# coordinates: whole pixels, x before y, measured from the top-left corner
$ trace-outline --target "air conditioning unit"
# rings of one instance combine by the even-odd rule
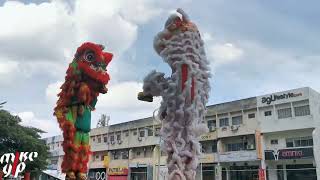
[[[254,144],[248,144],[247,147],[248,150],[253,150],[254,148]]]
[[[115,145],[115,141],[111,141],[112,146],[114,143]]]
[[[142,141],[142,137],[138,137],[138,141]]]
[[[212,126],[210,126],[209,129],[210,132],[212,132],[216,130],[216,127]]]
[[[122,140],[118,140],[118,144],[121,144],[122,142]]]
[[[232,131],[237,131],[238,130],[240,126],[238,125],[232,125],[231,128]]]

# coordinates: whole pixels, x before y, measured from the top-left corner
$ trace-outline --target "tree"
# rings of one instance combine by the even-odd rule
[[[38,171],[46,169],[47,163],[48,152],[48,148],[45,143],[41,138],[40,134],[45,132],[41,130],[33,127],[27,127],[20,125],[21,119],[17,116],[11,115],[8,111],[0,109],[0,156],[6,153],[15,153],[16,151],[23,152],[38,152],[38,156],[33,162],[27,161],[26,164],[26,171]],[[4,165],[0,163],[0,167]]]

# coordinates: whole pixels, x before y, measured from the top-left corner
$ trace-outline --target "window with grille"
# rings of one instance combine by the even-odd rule
[[[124,136],[128,137],[129,135],[129,131],[127,130],[122,132],[126,135]]]
[[[101,136],[98,136],[97,140],[98,138],[98,143],[101,143]]]
[[[313,146],[313,140],[311,136],[306,136],[308,137],[304,137],[292,138],[286,139],[286,146],[289,147],[298,147]]]
[[[133,134],[134,136],[137,135],[137,130],[133,130]]]
[[[283,109],[279,109],[277,110],[278,114],[278,118],[280,119],[292,117],[292,113],[291,108],[285,108]]]
[[[274,144],[278,144],[278,139],[272,139],[271,142],[271,144],[276,145]]]
[[[212,132],[216,126],[216,120],[208,120],[207,124],[210,132]]]
[[[122,154],[122,159],[128,159],[129,155],[128,156],[128,151],[123,151]]]
[[[217,141],[214,140],[212,146],[211,145],[212,151],[213,153],[217,152]]]
[[[232,144],[227,144],[227,151],[240,151],[246,149],[244,147],[244,143],[234,143]]]
[[[242,124],[242,116],[234,116],[236,117],[232,117],[232,125],[238,125]]]
[[[121,140],[121,134],[117,134],[117,140]]]
[[[266,116],[271,116],[272,115],[272,111],[265,111],[264,114]]]
[[[155,131],[155,136],[159,136],[160,134],[160,129],[162,128],[156,128]]]
[[[248,118],[251,119],[251,118],[255,118],[255,113],[250,113],[249,115],[248,113]]]
[[[144,130],[140,130],[139,133],[139,137],[145,137],[145,131]]]
[[[221,118],[220,120],[219,118],[220,127],[230,126],[229,125],[229,118]]]
[[[114,135],[110,136],[110,141],[114,141],[114,136],[112,136]]]
[[[148,127],[147,132],[148,136],[153,136],[153,127]]]
[[[104,142],[108,142],[108,138],[106,134],[104,137]]]
[[[302,106],[294,107],[295,116],[303,116],[310,115],[310,109],[309,105],[306,105]]]

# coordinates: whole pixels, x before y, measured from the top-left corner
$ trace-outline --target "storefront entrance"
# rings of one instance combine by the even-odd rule
[[[312,164],[296,164],[294,165],[286,165],[287,177],[288,180],[317,180],[316,169]]]
[[[230,180],[258,180],[259,178],[259,166],[231,166],[230,169]]]
[[[131,168],[131,173],[130,180],[147,180],[147,167],[140,167],[136,168]]]
[[[202,180],[215,180],[215,168],[214,164],[203,164],[202,167]]]

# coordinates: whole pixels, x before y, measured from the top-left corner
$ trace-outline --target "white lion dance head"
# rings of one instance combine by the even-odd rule
[[[200,152],[199,136],[207,131],[207,127],[205,123],[206,105],[209,95],[210,87],[209,82],[210,74],[209,63],[205,56],[204,44],[196,25],[191,22],[186,14],[183,10],[178,9],[176,14],[171,15],[166,22],[164,30],[159,33],[154,40],[154,49],[172,69],[172,73],[170,77],[165,78],[163,73],[153,71],[145,77],[144,81],[143,92],[139,93],[138,99],[146,101],[152,101],[152,96],[161,96],[163,100],[159,112],[159,116],[162,121],[161,135],[164,141],[162,145],[162,150],[168,154],[167,164],[170,180],[194,180],[195,178]]]

